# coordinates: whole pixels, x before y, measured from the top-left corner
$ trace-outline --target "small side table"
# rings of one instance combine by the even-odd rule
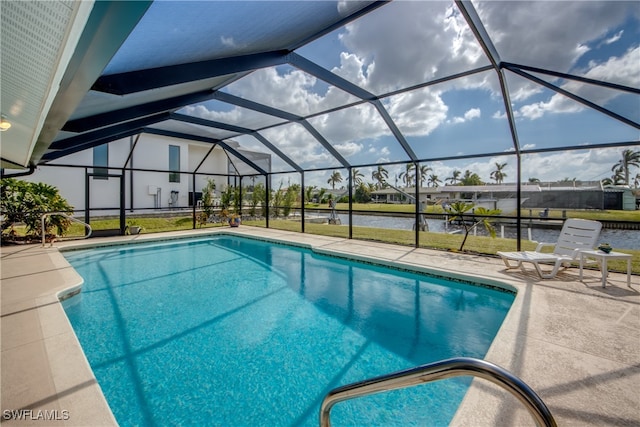
[[[580,253],[580,280],[583,280],[583,267],[584,261],[590,258],[596,260],[600,266],[602,277],[602,288],[606,287],[606,282],[608,274],[607,265],[608,260],[617,259],[623,259],[627,261],[627,285],[631,286],[631,263],[632,255],[618,252],[605,253],[599,250],[582,250]]]

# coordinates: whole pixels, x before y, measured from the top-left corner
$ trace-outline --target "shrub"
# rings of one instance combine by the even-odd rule
[[[40,235],[41,218],[44,213],[55,212],[72,213],[73,208],[59,193],[56,187],[43,183],[35,183],[8,178],[3,178],[0,184],[0,208],[3,216],[2,227],[2,233],[9,229],[13,229],[15,223],[25,223],[27,234]],[[47,234],[50,234],[55,226],[58,235],[64,235],[70,226],[71,220],[61,216],[51,216],[45,219],[45,229]]]

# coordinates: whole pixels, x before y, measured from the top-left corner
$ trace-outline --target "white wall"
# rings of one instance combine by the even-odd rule
[[[191,171],[200,163],[210,148],[209,144],[199,144],[188,141],[157,135],[141,134],[137,143],[129,166],[142,169],[169,170],[169,145],[180,146],[180,170]],[[155,208],[155,191],[150,195],[150,188],[161,188],[160,208],[168,208],[171,191],[178,191],[177,206],[187,207],[189,191],[193,190],[192,174],[180,174],[180,183],[169,182],[169,172],[134,171],[133,176],[134,209]],[[43,182],[56,186],[62,195],[76,210],[81,211],[85,209],[85,168],[39,166],[34,174],[20,178],[32,182]],[[90,179],[90,205],[92,210],[110,207],[115,208],[119,207],[120,190],[120,178],[110,178],[106,180]],[[130,137],[109,143],[109,168],[122,168],[129,154],[131,142]],[[198,171],[204,173],[227,174],[227,158],[222,149],[216,146]],[[51,164],[87,166],[90,174],[93,170],[93,150],[89,149],[51,162]],[[125,171],[125,208],[130,209],[130,198],[131,188],[130,183],[131,171]],[[199,193],[206,184],[207,175],[196,175],[195,191]],[[212,178],[216,181],[218,197],[226,182],[226,177],[217,176]],[[109,174],[120,175],[121,169],[110,169]],[[118,214],[117,209],[110,214]],[[92,211],[92,216],[98,214]]]
[[[222,171],[227,171],[228,164],[227,163],[228,160],[222,148],[216,147],[208,156],[198,170],[199,173],[208,173],[213,174]],[[206,186],[208,178],[214,179],[216,185],[215,197],[219,197],[222,189],[227,181],[226,176],[208,176],[197,174],[195,184],[195,192],[202,192],[202,189]],[[210,148],[210,147],[194,144],[190,144],[189,149],[189,170],[194,170],[203,160]],[[190,183],[190,190],[192,190]]]

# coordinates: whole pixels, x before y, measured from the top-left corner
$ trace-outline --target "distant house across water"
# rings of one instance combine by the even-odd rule
[[[633,190],[625,186],[611,186],[603,187],[600,181],[590,181],[586,182],[573,181],[552,183],[522,184],[521,189],[522,208],[535,209],[589,209],[632,210],[638,209],[638,200]],[[419,199],[430,204],[438,204],[445,201],[462,200],[472,202],[477,206],[481,206],[491,209],[501,209],[505,214],[516,209],[517,184],[488,184],[480,186],[458,186],[424,187],[419,189]],[[377,190],[372,192],[372,201],[379,203],[412,203],[413,199],[407,195],[415,195],[415,187],[406,187],[399,190],[392,188]]]

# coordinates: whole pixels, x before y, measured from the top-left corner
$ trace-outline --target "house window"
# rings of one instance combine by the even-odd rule
[[[108,144],[104,144],[93,148],[93,172],[94,174],[93,179],[107,180],[109,171],[108,168],[109,165],[108,162],[109,155]]]
[[[180,182],[180,175],[179,171],[180,169],[180,146],[169,145],[169,170],[171,171],[169,174],[169,182],[176,182],[176,183]]]

